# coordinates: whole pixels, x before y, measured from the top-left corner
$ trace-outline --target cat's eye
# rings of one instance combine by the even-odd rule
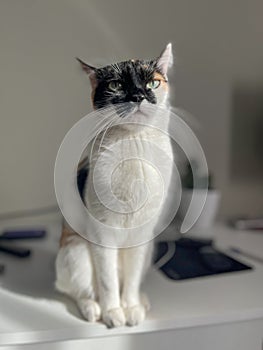
[[[122,84],[120,82],[116,81],[111,81],[108,86],[110,90],[114,91],[118,91],[122,89]]]
[[[160,80],[155,79],[147,83],[146,87],[149,89],[157,89],[160,85],[161,81],[160,83]]]

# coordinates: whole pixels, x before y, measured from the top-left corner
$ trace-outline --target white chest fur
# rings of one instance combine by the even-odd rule
[[[156,130],[144,128],[141,132],[134,134],[115,129],[111,130],[101,145],[101,137],[99,137],[93,148],[90,171],[87,189],[85,195],[86,205],[92,213],[99,221],[115,223],[123,227],[132,227],[146,221],[156,220],[161,209],[162,204],[165,199],[170,181],[172,170],[171,162],[173,157],[172,150],[169,137],[162,132]]]

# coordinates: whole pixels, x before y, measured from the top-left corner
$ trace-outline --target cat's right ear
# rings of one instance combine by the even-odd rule
[[[95,89],[97,85],[97,81],[96,74],[97,69],[94,67],[90,65],[89,65],[77,57],[76,58],[80,64],[82,68],[89,76],[92,88]]]
[[[90,65],[89,65],[77,57],[76,58],[80,64],[82,68],[86,73],[90,75],[91,74],[96,72],[96,68]]]

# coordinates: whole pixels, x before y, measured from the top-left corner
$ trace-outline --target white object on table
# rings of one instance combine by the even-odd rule
[[[189,218],[189,223],[196,221],[191,230],[194,237],[207,238],[211,238],[211,232],[210,228],[213,227],[218,210],[219,205],[221,197],[221,193],[217,190],[213,189],[208,190],[205,204],[202,212],[198,218],[198,212],[199,214],[200,204],[198,203],[202,203],[202,199],[204,195],[205,191],[204,189],[195,189],[195,195],[199,198],[200,196],[200,201],[195,203],[196,206],[192,208],[191,216]],[[182,196],[180,206],[178,211],[178,215],[181,219],[185,218],[192,198],[193,190],[189,189],[184,189],[182,192]]]

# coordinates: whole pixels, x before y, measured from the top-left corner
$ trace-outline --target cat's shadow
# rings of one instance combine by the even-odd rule
[[[55,290],[55,264],[56,252],[41,245],[41,241],[33,246],[31,256],[24,258],[19,258],[12,256],[3,256],[3,260],[5,267],[5,271],[1,278],[1,288],[7,291],[32,298],[50,301],[57,301],[64,304],[68,312],[79,319],[83,320],[83,318],[79,311],[75,302],[69,297]]]

